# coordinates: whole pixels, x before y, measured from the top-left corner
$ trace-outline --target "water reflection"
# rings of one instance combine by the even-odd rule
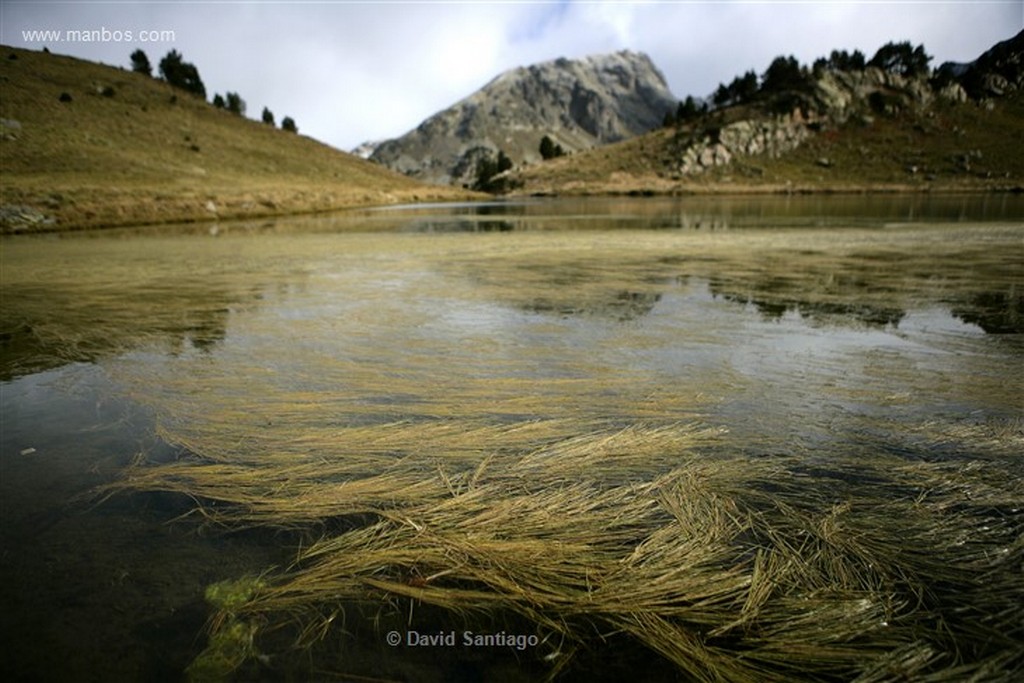
[[[898,308],[874,306],[867,304],[803,301],[782,298],[776,299],[756,298],[723,290],[722,282],[711,281],[710,288],[714,295],[744,305],[753,305],[765,319],[779,319],[789,312],[795,312],[802,318],[815,324],[849,325],[850,324],[881,328],[896,327],[905,316],[906,312]]]
[[[58,285],[43,287],[16,286],[5,289],[5,304],[0,335],[0,379],[7,380],[19,375],[37,372],[76,362],[92,362],[155,341],[173,354],[195,351],[208,353],[226,338],[231,309],[255,300],[253,293],[232,292],[214,287],[193,291],[176,287],[160,288],[135,287],[127,283],[108,292],[90,290],[86,282],[72,292]]]
[[[451,220],[429,219],[411,221],[401,229],[405,232],[432,233],[463,232],[509,232],[516,229],[516,225],[513,221],[495,220],[478,220],[456,219]]]
[[[289,455],[316,467],[355,456],[427,455],[422,469],[509,451],[509,440],[541,430],[546,442],[588,430],[699,421],[730,431],[710,454],[796,457],[795,479],[775,484],[833,496],[852,491],[836,463],[893,456],[894,470],[915,459],[1004,457],[1020,442],[1022,268],[1020,202],[993,211],[986,198],[865,202],[861,219],[854,216],[856,200],[761,200],[545,202],[365,212],[220,227],[215,237],[203,226],[180,234],[120,231],[47,240],[5,239],[0,337],[0,375],[3,379],[3,500],[34,511],[4,527],[11,555],[21,563],[3,575],[22,616],[8,617],[20,645],[67,618],[70,601],[76,626],[93,622],[115,625],[79,647],[90,652],[169,650],[166,631],[142,646],[136,641],[158,605],[163,615],[193,610],[168,671],[179,671],[196,651],[204,585],[293,560],[277,536],[268,540],[266,557],[244,563],[241,549],[176,547],[158,532],[173,506],[148,508],[147,525],[132,527],[138,509],[67,516],[61,505],[85,486],[109,480],[158,434],[182,447],[148,455],[165,465],[196,458],[198,444],[223,465],[247,451],[254,466]],[[408,444],[397,449],[374,428],[385,423],[407,431]],[[936,223],[881,227],[925,212],[943,214]],[[995,215],[1002,224],[951,226],[946,222]],[[481,234],[420,234],[446,225]],[[40,536],[35,510],[57,521]],[[473,437],[460,445],[458,425],[473,427]],[[310,501],[297,500],[294,510],[307,515]],[[297,492],[291,479],[277,493]],[[59,661],[42,652],[36,661]]]
[[[366,287],[373,287],[373,250],[412,250],[398,277],[432,269],[448,281],[434,286],[454,292],[469,286],[476,297],[538,315],[593,317],[623,322],[640,320],[654,312],[666,293],[686,287],[693,277],[705,282],[714,297],[756,310],[764,319],[777,320],[792,312],[810,324],[898,328],[910,310],[940,304],[961,320],[992,334],[1021,334],[1024,259],[1012,226],[980,229],[970,226],[955,234],[912,227],[878,229],[878,221],[900,216],[942,215],[948,220],[994,215],[1009,219],[1024,207],[1021,200],[961,197],[892,199],[808,198],[616,200],[506,203],[361,212],[223,227],[214,238],[206,227],[188,226],[180,237],[155,233],[153,228],[47,239],[6,239],[4,245],[4,305],[0,317],[0,379],[76,362],[90,362],[158,341],[169,353],[212,352],[229,337],[232,313],[261,305],[265,295],[284,302],[301,294],[310,275],[366,266]],[[415,234],[405,243],[397,235],[412,232],[484,232],[479,243],[420,242]],[[768,230],[772,224],[815,223],[827,214],[848,227],[828,231]],[[351,243],[370,245],[368,262],[349,263]],[[858,205],[866,213],[853,222],[874,221],[875,231],[848,229]],[[669,230],[628,235],[622,229],[685,227],[675,238]],[[727,232],[705,231],[706,227],[731,226]]]
[[[1006,290],[980,292],[969,296],[967,300],[954,306],[952,314],[967,323],[977,325],[989,334],[1024,334],[1024,295],[1018,287],[1012,286]]]
[[[151,347],[170,354],[211,353],[228,337],[231,314],[259,307],[276,280],[301,281],[302,268],[297,266],[264,276],[262,270],[274,255],[260,252],[258,267],[244,257],[244,245],[200,236],[125,239],[121,236],[93,235],[87,238],[10,240],[4,244],[4,304],[0,313],[0,376],[3,380],[76,362],[95,362],[133,349]]]
[[[619,291],[602,300],[592,301],[583,300],[576,302],[569,300],[538,299],[524,306],[527,311],[544,314],[553,314],[559,316],[574,316],[578,315],[604,317],[624,322],[634,320],[650,313],[662,296],[660,293],[629,291]]]
[[[679,253],[640,255],[640,250],[609,253],[587,243],[588,255],[529,251],[523,254],[483,255],[443,266],[445,271],[467,281],[481,295],[525,311],[561,316],[584,315],[627,321],[650,315],[665,293],[695,281],[706,282],[711,296],[756,310],[764,319],[777,320],[791,312],[813,325],[898,328],[910,310],[941,305],[958,318],[993,334],[1021,332],[1020,270],[1014,266],[1014,253],[995,254],[984,244],[992,235],[957,235],[947,242],[889,245],[890,251],[865,252],[858,244],[845,248],[838,238],[832,246],[828,234],[778,233],[766,241],[748,245],[745,236],[702,243],[676,242],[668,249]],[[793,240],[822,245],[820,249],[793,249]],[[873,240],[869,233],[860,235],[859,240]],[[889,240],[880,234],[875,241],[880,244]]]
[[[1024,216],[1024,197],[1006,194],[993,195],[806,195],[653,197],[638,199],[627,197],[547,200],[533,199],[477,204],[393,207],[352,212],[351,218],[374,228],[423,231],[544,230],[586,229],[590,230],[627,229],[705,231],[775,228],[835,228],[896,227],[919,223],[958,223],[974,221],[1020,221]]]

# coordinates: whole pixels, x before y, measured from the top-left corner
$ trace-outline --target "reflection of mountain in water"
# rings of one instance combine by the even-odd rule
[[[568,316],[584,315],[610,318],[625,322],[647,315],[661,298],[661,293],[621,291],[598,299],[576,302],[540,298],[523,307],[530,312]]]
[[[708,285],[712,294],[744,305],[753,305],[766,319],[777,319],[791,311],[799,314],[802,318],[825,324],[848,324],[852,322],[871,327],[897,327],[907,312],[898,306],[856,301],[858,292],[850,291],[844,296],[851,301],[816,301],[810,298],[815,292],[809,289],[806,297],[795,296],[791,293],[776,295],[769,294],[771,283],[759,280],[747,284],[712,278]],[[1024,296],[1017,294],[1012,286],[1008,291],[987,291],[971,294],[953,307],[951,314],[964,322],[976,325],[989,334],[1024,334]],[[756,294],[741,293],[752,291]]]
[[[708,286],[713,295],[745,305],[753,305],[766,319],[778,319],[791,310],[803,318],[824,324],[848,324],[855,322],[872,327],[896,327],[907,313],[899,308],[860,303],[819,302],[790,298],[774,298],[750,296],[728,291],[719,283],[712,281]]]
[[[748,262],[704,256],[662,256],[652,259],[599,259],[525,260],[481,261],[461,264],[460,273],[497,300],[529,312],[563,316],[589,315],[623,321],[639,319],[652,311],[668,288],[696,277],[705,281],[712,296],[754,308],[766,319],[777,319],[792,311],[811,324],[895,329],[905,319],[909,306],[939,303],[952,293],[936,288],[932,268],[919,267],[919,272],[892,258],[879,267],[882,257],[873,254],[868,267],[861,256],[824,265],[819,254],[791,252],[783,259]],[[1021,333],[1024,329],[1024,299],[1011,284],[1008,289],[954,293],[953,315],[992,334]]]
[[[0,335],[0,380],[5,381],[26,373],[37,372],[76,362],[91,362],[154,341],[166,346],[174,353],[182,353],[192,349],[207,353],[225,339],[230,307],[245,298],[225,291],[178,291],[174,289],[139,291],[128,289],[98,297],[96,292],[69,292],[55,285],[51,287],[33,286],[30,291],[20,291],[16,286],[5,292],[5,307]]]
[[[953,308],[952,314],[966,323],[975,324],[989,334],[1024,334],[1024,295],[1017,292],[1013,286],[1009,291],[998,291],[980,292],[970,297],[968,301]]]
[[[599,259],[560,256],[556,261],[545,255],[531,256],[525,253],[522,258],[507,258],[465,261],[455,264],[459,278],[468,279],[476,290],[501,303],[527,312],[561,317],[589,316],[620,321],[634,320],[648,314],[660,300],[671,279],[664,266],[646,260],[609,262]]]
[[[478,220],[452,218],[443,220],[439,219],[433,220],[427,219],[411,221],[404,225],[402,230],[406,232],[429,233],[472,232],[509,232],[515,229],[515,225],[512,221],[500,220]]]

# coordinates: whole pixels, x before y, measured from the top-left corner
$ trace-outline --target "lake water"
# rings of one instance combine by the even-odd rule
[[[386,450],[436,465],[431,443],[438,429],[549,429],[521,448],[601,432],[699,423],[721,434],[701,447],[706,457],[793,458],[801,486],[855,501],[850,462],[963,463],[1009,482],[998,511],[1002,536],[983,552],[1020,552],[1024,520],[1024,197],[994,196],[789,197],[577,200],[387,208],[313,217],[5,238],[2,247],[0,482],[4,680],[176,680],[205,646],[206,586],[289,566],[302,547],[329,533],[335,514],[305,511],[280,520],[232,493],[232,481],[202,480],[203,489],[175,489],[176,474],[107,497],[96,492],[132,472],[199,459],[226,467],[264,455],[276,465],[294,458],[375,457]],[[347,654],[291,659],[265,645],[238,680],[340,680],[345,673],[380,680],[531,680],[549,669],[555,650],[383,644],[389,626],[414,624],[411,609],[395,597],[377,630],[357,624],[359,608],[325,642]],[[569,679],[644,665],[652,678],[673,678],[675,670],[651,654],[601,650],[609,635],[598,633],[565,673]],[[423,430],[399,447],[364,445],[396,424]],[[1019,648],[1002,658],[998,646],[975,655],[1003,663],[993,681],[1024,662]],[[1018,567],[1017,593],[1004,596],[1008,623],[1022,624],[1024,597]],[[448,616],[424,605],[416,628],[437,632]],[[932,668],[951,671],[958,661],[939,654]],[[535,634],[518,614],[507,628]],[[191,512],[199,501],[212,513],[207,520]],[[644,481],[644,473],[631,470],[622,481]]]

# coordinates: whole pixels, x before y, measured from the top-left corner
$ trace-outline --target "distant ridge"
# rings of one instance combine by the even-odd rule
[[[414,178],[438,184],[466,184],[472,182],[479,160],[504,152],[516,165],[540,161],[539,143],[546,134],[568,153],[644,134],[661,125],[666,113],[673,111],[677,104],[662,74],[646,54],[628,51],[569,60],[564,58],[505,71],[469,97],[432,116],[404,136],[378,144],[370,159]]]

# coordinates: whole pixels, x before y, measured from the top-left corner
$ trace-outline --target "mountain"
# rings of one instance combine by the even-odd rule
[[[972,98],[980,98],[990,95],[1001,96],[1011,89],[1018,90],[1024,87],[1024,30],[1012,38],[997,44],[988,50],[971,63],[963,64],[948,62],[940,66],[937,73],[937,78],[944,82],[954,81],[959,83]]]
[[[540,162],[539,145],[545,134],[569,153],[644,134],[661,125],[666,113],[674,110],[678,102],[669,90],[663,76],[646,54],[625,51],[573,60],[564,58],[504,72],[478,91],[449,108],[434,115],[402,137],[379,144],[370,159],[414,178],[440,184],[472,184],[479,161],[494,158],[500,149],[515,165]]]
[[[213,107],[202,99],[148,76],[73,58],[3,46],[0,55],[0,232],[16,232],[181,221],[200,221],[328,210],[358,205],[468,198],[469,193],[424,184],[330,147],[304,135],[288,132]]]
[[[899,52],[887,69],[868,62],[842,68],[823,58],[811,68],[795,64],[787,79],[761,80],[756,92],[706,113],[695,112],[671,126],[616,144],[508,172],[503,184],[515,194],[683,193],[689,192],[1021,190],[1024,186],[1024,155],[1019,155],[1019,141],[1024,134],[1024,31],[967,64],[947,64],[932,73],[913,62],[918,53]]]

